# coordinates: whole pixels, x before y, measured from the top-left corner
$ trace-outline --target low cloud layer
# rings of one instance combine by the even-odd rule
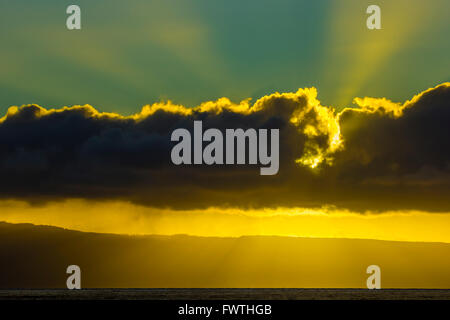
[[[278,93],[263,97],[252,104],[248,100],[235,104],[225,98],[190,109],[170,103],[160,103],[144,107],[140,113],[129,117],[99,112],[89,105],[50,110],[34,105],[11,107],[0,121],[0,197],[26,200],[38,204],[45,201],[72,198],[104,200],[124,200],[149,206],[182,209],[213,207],[282,207],[296,206],[309,207],[331,205],[360,211],[371,210],[411,209],[434,211],[448,211],[450,190],[450,84],[446,83],[421,93],[403,104],[397,104],[385,99],[363,98],[354,100],[358,108],[348,108],[339,113],[332,109],[321,105],[315,89],[300,89],[295,93]],[[259,176],[259,166],[251,165],[173,165],[170,158],[170,152],[175,143],[170,141],[171,132],[180,127],[192,131],[194,120],[202,120],[204,128],[280,129],[280,168],[276,176]]]

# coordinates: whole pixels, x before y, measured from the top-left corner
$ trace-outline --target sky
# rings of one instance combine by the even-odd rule
[[[257,99],[273,92],[291,92],[301,88],[315,86],[319,91],[319,99],[326,105],[341,109],[352,104],[353,97],[387,97],[397,102],[403,102],[418,92],[450,80],[448,52],[450,48],[448,39],[449,27],[447,21],[450,4],[445,0],[422,1],[418,0],[376,1],[382,8],[382,29],[375,32],[366,28],[366,7],[373,2],[356,0],[338,1],[325,0],[313,1],[284,0],[280,1],[263,0],[258,2],[229,0],[157,1],[47,1],[32,2],[23,0],[11,1],[6,0],[1,2],[0,40],[2,47],[0,59],[0,112],[4,113],[9,106],[35,103],[50,108],[89,104],[101,111],[128,114],[139,112],[143,105],[169,100],[191,107],[206,101],[227,97],[236,102],[249,98]],[[69,32],[65,27],[66,7],[70,4],[77,4],[81,6],[82,30]]]
[[[366,9],[373,1],[358,0],[278,1],[197,0],[131,1],[1,1],[0,10],[0,221],[53,226],[82,231],[134,235],[185,235],[207,237],[280,236],[286,237],[343,238],[414,242],[433,242],[450,243],[450,81],[449,0],[420,1],[416,0],[375,1],[381,8],[381,30],[368,30]],[[259,175],[259,165],[175,165],[171,160],[172,132],[182,127],[192,134],[195,121],[224,132],[230,128],[279,130],[279,169],[275,175]],[[66,7],[72,3],[81,6],[81,30],[66,30]]]
[[[42,206],[53,201],[85,200],[114,202],[119,201],[152,209],[193,210],[210,208],[272,210],[295,208],[296,212],[330,208],[358,213],[399,211],[448,212],[450,207],[445,199],[449,191],[446,117],[448,113],[449,50],[447,14],[450,8],[448,1],[380,1],[382,30],[369,30],[366,26],[368,1],[261,1],[255,2],[229,1],[78,1],[81,11],[81,30],[66,30],[66,2],[49,1],[32,2],[19,0],[1,2],[0,55],[0,137],[4,146],[1,171],[8,182],[0,186],[4,201],[15,200]],[[259,177],[249,168],[240,169],[174,167],[170,160],[170,132],[179,127],[192,128],[192,121],[206,119],[220,128],[236,127],[281,128],[280,173],[273,177]],[[114,231],[145,233],[145,228],[135,226]],[[106,230],[84,223],[84,231]],[[36,218],[22,207],[26,219]],[[246,234],[229,230],[228,235]],[[148,227],[148,232],[161,232]],[[179,232],[194,232],[188,228]]]

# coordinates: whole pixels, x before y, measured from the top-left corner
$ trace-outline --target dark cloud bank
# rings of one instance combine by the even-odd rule
[[[10,109],[0,123],[0,196],[37,202],[72,198],[128,200],[149,206],[182,209],[216,206],[265,207],[292,206],[308,207],[330,205],[362,211],[369,210],[410,209],[437,211],[450,211],[450,83],[426,91],[402,105],[383,99],[357,99],[358,108],[348,108],[340,113],[319,104],[314,89],[300,90],[296,93],[269,95],[248,106],[246,101],[237,106],[225,99],[207,103],[194,109],[162,104],[144,107],[142,113],[129,117],[100,113],[88,106],[49,110],[33,105]],[[173,165],[170,158],[170,152],[175,143],[170,141],[170,134],[177,128],[193,129],[193,120],[203,120],[204,130],[211,128],[280,128],[280,166],[278,174],[273,176],[259,176],[260,165]],[[315,159],[318,167],[310,168]]]

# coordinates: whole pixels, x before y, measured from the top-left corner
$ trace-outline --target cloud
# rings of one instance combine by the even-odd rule
[[[365,98],[355,100],[357,107],[345,109],[338,114],[334,109],[321,105],[315,88],[301,89],[294,93],[277,93],[263,97],[252,104],[247,99],[237,104],[226,98],[204,103],[193,109],[167,102],[144,106],[140,113],[129,116],[100,112],[88,105],[48,110],[36,105],[9,108],[7,113],[0,121],[0,194],[2,198],[19,199],[36,202],[73,198],[105,200],[124,200],[148,206],[181,209],[216,207],[283,207],[295,206],[310,207],[330,205],[356,210],[416,209],[442,211],[450,210],[448,199],[450,187],[449,152],[450,84],[446,83],[421,93],[402,105],[383,99]],[[280,129],[280,170],[276,176],[259,176],[259,166],[243,165],[209,166],[205,165],[177,166],[171,163],[170,152],[174,144],[170,139],[171,132],[180,127],[192,131],[194,120],[203,120],[203,128],[255,128]]]

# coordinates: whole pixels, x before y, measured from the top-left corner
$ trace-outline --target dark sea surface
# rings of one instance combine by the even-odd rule
[[[450,289],[383,289],[377,290],[357,289],[261,289],[256,289],[86,289],[78,290],[56,289],[36,289],[26,290],[22,289],[12,290],[0,290],[0,300],[111,300],[266,300],[379,300],[450,300]]]

